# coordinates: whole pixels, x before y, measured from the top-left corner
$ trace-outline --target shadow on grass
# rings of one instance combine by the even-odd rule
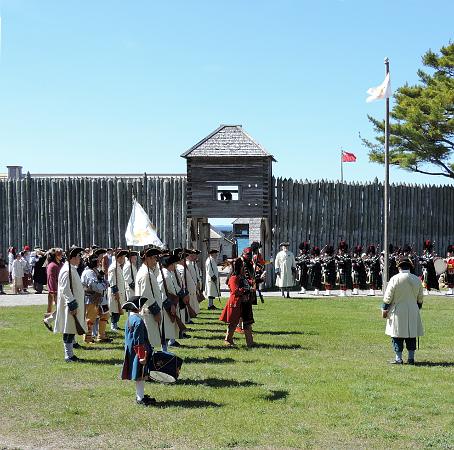
[[[275,330],[273,331],[253,331],[254,334],[273,335],[319,335],[319,333],[311,331],[306,331],[308,332],[302,331],[281,331]]]
[[[178,385],[199,386],[201,385],[213,388],[226,388],[241,387],[262,386],[254,381],[247,380],[241,381],[230,379],[208,378],[203,379],[178,379]]]
[[[188,358],[184,358],[184,363],[187,364],[202,364],[206,363],[215,364],[229,364],[237,362],[235,359],[231,358],[225,358],[209,357],[203,358],[191,357],[193,358],[189,357]]]
[[[287,398],[289,394],[289,392],[284,390],[276,390],[278,391],[271,390],[264,398],[269,401],[275,401]]]
[[[225,332],[223,333],[218,333],[217,335],[213,336],[201,336],[191,335],[192,340],[193,339],[204,340],[213,340],[222,341],[224,337]]]
[[[158,401],[155,406],[159,408],[181,407],[184,408],[203,408],[214,407],[218,408],[224,406],[221,404],[209,401],[201,400],[169,400],[167,401],[161,401],[163,402]]]
[[[253,348],[271,349],[286,350],[296,350],[300,349],[309,350],[309,348],[300,345],[294,344],[276,344],[258,343],[254,342]],[[238,350],[245,347],[228,347],[224,345],[214,346],[216,345],[207,345],[203,347],[212,350],[219,350],[223,349],[234,350]]]
[[[196,332],[201,331],[212,332],[221,333],[225,333],[225,328],[227,327],[223,326],[225,327],[219,327],[208,329],[209,328],[204,328],[194,327],[194,331]]]
[[[450,361],[451,362],[445,362],[425,361],[418,361],[414,364],[417,366],[426,367],[454,367],[454,362]]]
[[[82,346],[78,349],[81,350],[89,351],[94,350],[98,351],[115,350],[124,350],[124,345],[120,345],[102,346],[97,346],[93,345],[95,346]]]
[[[124,359],[114,358],[109,358],[107,359],[81,359],[80,358],[79,363],[86,364],[90,364],[109,365],[123,365],[124,361]]]

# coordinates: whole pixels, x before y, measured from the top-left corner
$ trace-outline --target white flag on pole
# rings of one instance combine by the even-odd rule
[[[127,245],[132,246],[139,246],[152,245],[163,248],[164,245],[158,236],[147,214],[138,202],[134,198],[133,202],[133,206],[131,214],[125,234]]]
[[[386,98],[390,98],[391,94],[391,89],[390,76],[388,72],[382,84],[376,87],[370,88],[367,90],[367,94],[369,94],[369,97],[367,97],[366,102],[371,102],[379,99]]]

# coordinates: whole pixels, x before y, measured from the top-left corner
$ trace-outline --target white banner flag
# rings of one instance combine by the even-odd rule
[[[132,246],[139,246],[152,245],[163,248],[164,245],[159,238],[147,214],[141,206],[136,200],[133,200],[133,206],[131,214],[125,234],[127,245]]]
[[[370,88],[367,90],[367,94],[369,94],[369,96],[366,100],[366,102],[371,102],[379,99],[386,98],[390,98],[391,94],[391,88],[390,77],[389,73],[388,73],[385,78],[385,79],[382,84],[376,87]]]

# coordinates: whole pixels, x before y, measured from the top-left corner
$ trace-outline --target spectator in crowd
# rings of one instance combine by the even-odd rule
[[[9,274],[7,264],[1,253],[0,255],[0,295],[6,294],[4,291],[4,285],[8,285],[9,283]]]

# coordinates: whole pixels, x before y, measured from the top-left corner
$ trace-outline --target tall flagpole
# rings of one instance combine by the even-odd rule
[[[389,127],[389,97],[386,97],[385,132],[385,171],[384,194],[384,257],[383,280],[383,291],[385,291],[388,282],[389,266],[389,232],[388,228],[389,220],[389,136],[390,132]],[[386,57],[384,61],[386,69],[386,75],[389,75],[389,59]]]
[[[340,160],[341,164],[341,183],[343,183],[343,151],[341,146],[340,156],[341,156]]]

